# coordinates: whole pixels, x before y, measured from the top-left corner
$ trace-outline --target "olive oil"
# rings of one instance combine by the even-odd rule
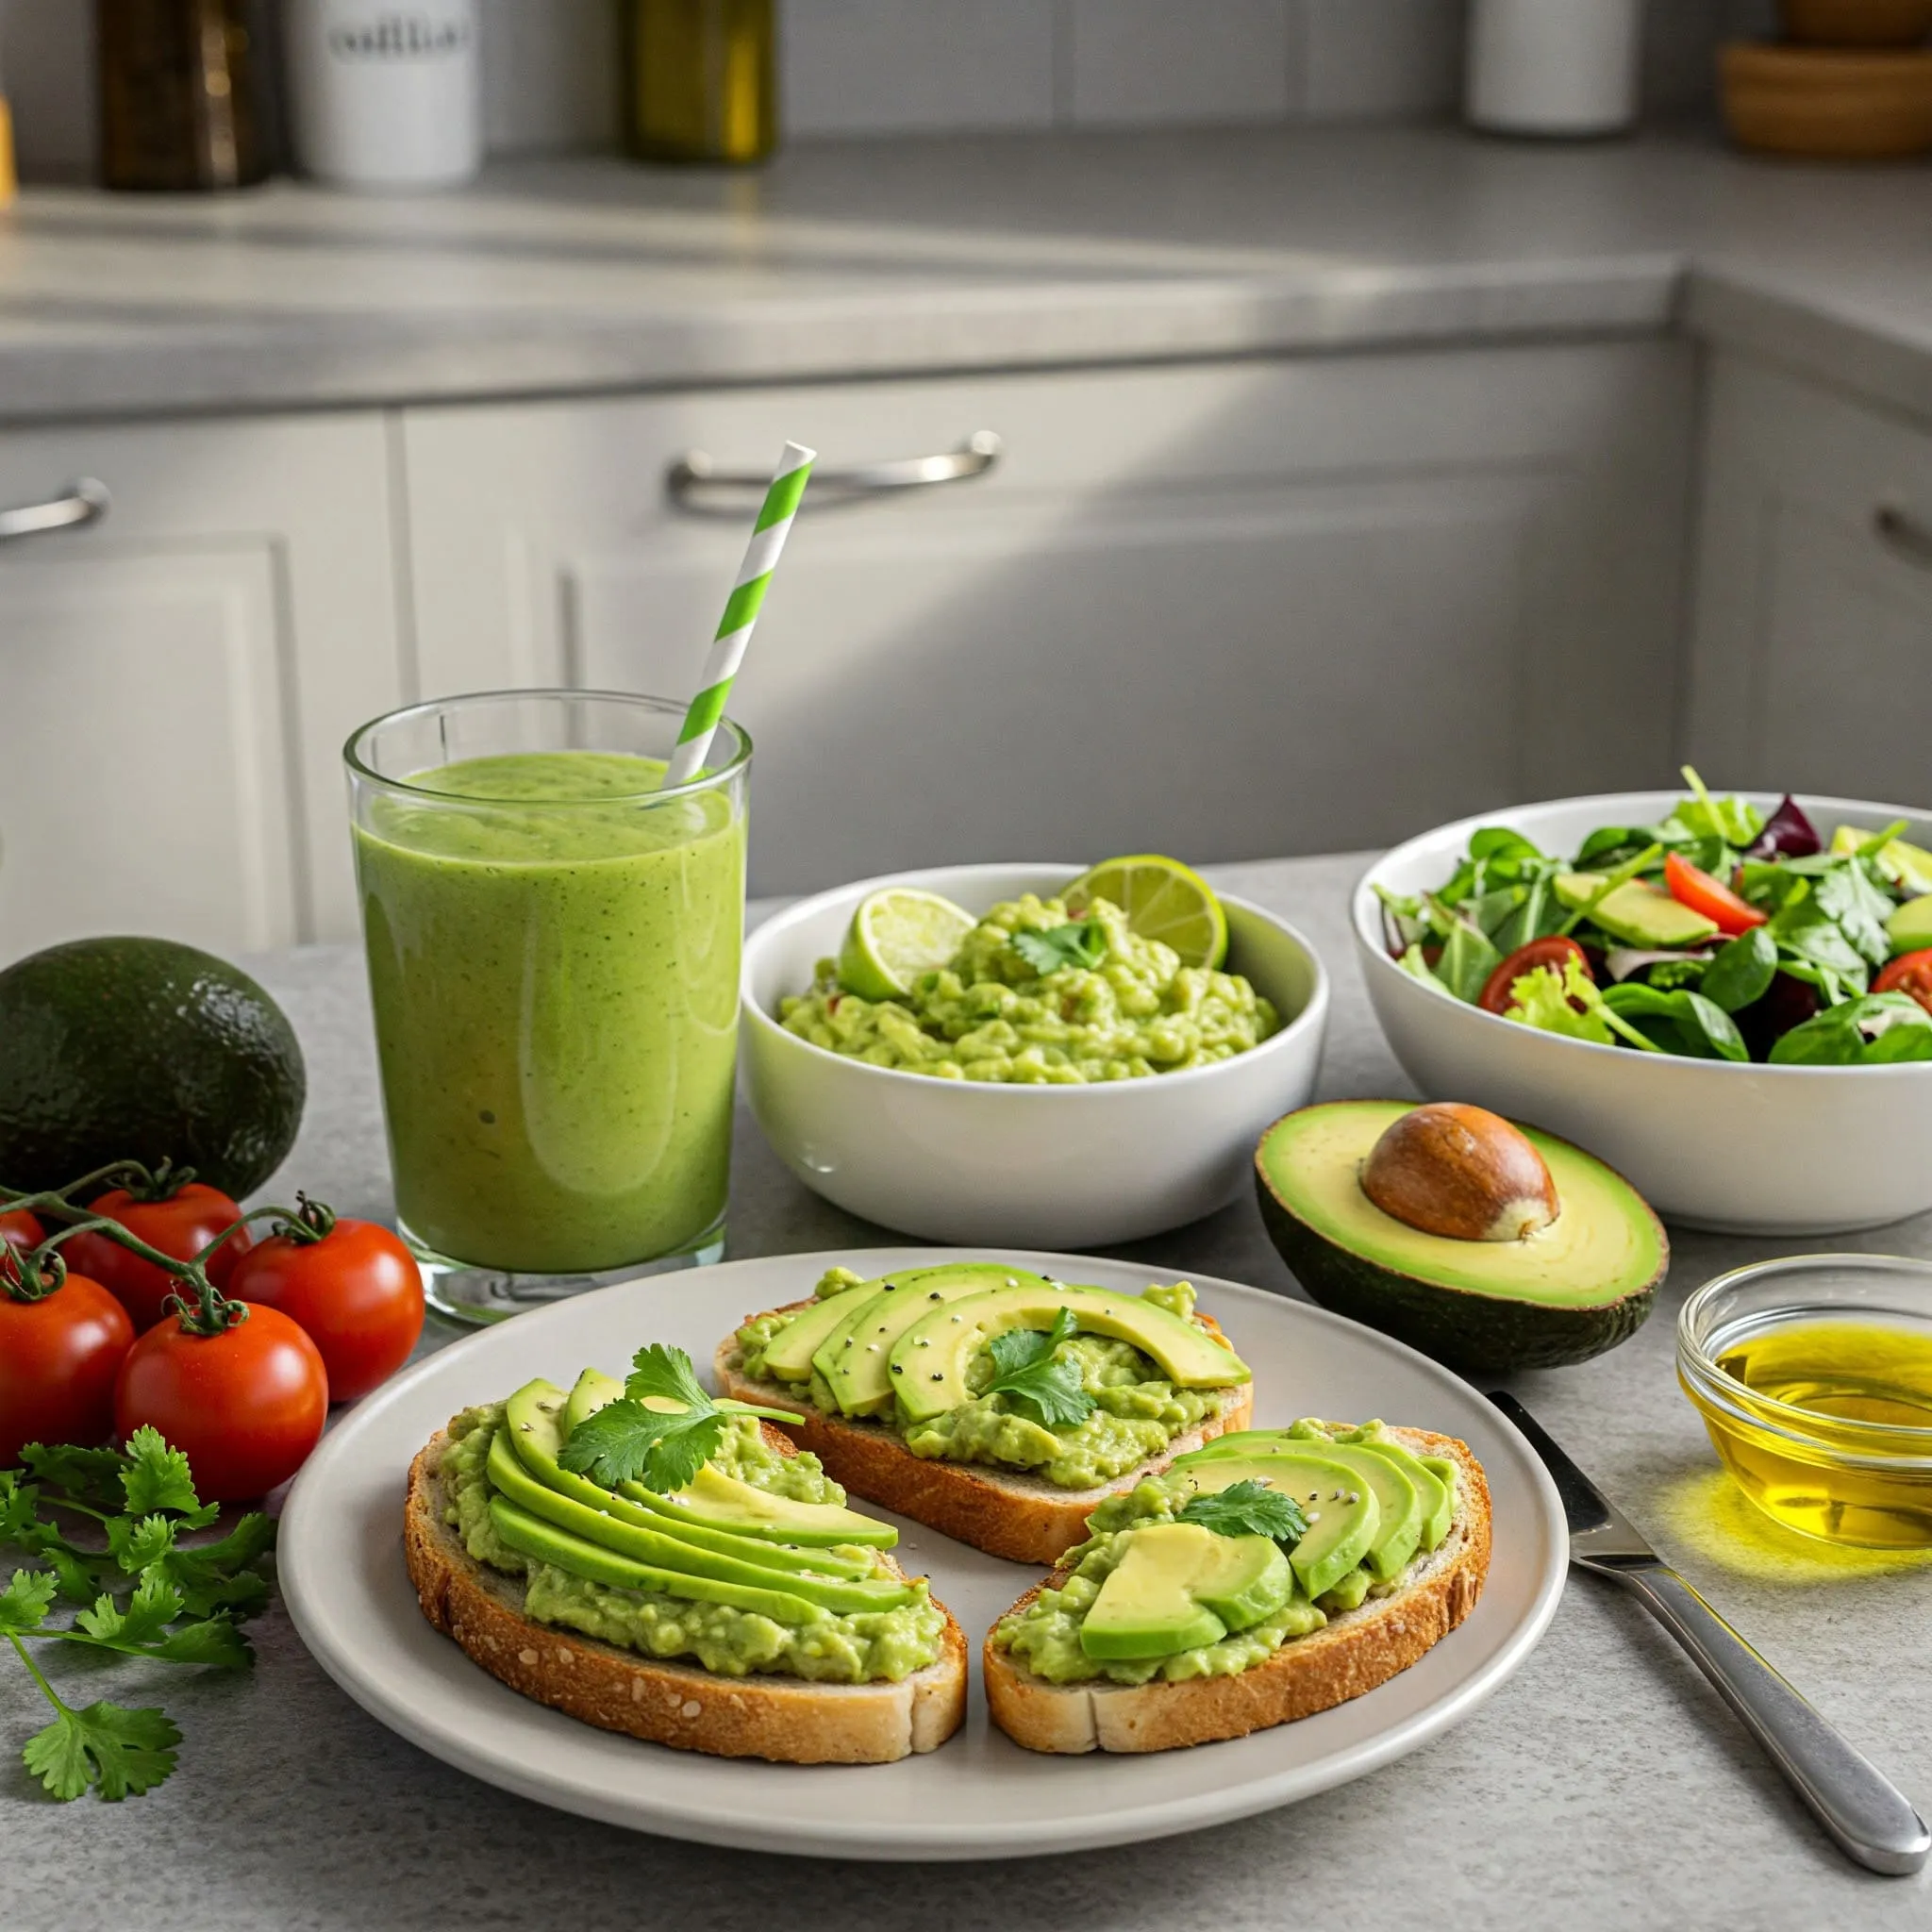
[[[643,159],[749,164],[768,158],[776,142],[775,31],[774,0],[627,0],[626,133],[631,153]]]
[[[1764,1324],[1731,1340],[1716,1351],[1717,1366],[1747,1391],[1729,1413],[1701,1404],[1716,1449],[1747,1495],[1777,1522],[1813,1537],[1873,1547],[1932,1547],[1932,1325],[1896,1317],[1868,1321],[1799,1319]]]

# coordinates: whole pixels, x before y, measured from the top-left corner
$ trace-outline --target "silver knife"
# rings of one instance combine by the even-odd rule
[[[1660,1560],[1639,1531],[1611,1505],[1520,1404],[1506,1391],[1489,1395],[1536,1449],[1555,1481],[1568,1518],[1572,1564],[1620,1584],[1638,1597],[1699,1667],[1837,1843],[1852,1859],[1875,1872],[1902,1876],[1921,1870],[1932,1849],[1932,1835],[1907,1798],[1859,1753],[1679,1574]]]

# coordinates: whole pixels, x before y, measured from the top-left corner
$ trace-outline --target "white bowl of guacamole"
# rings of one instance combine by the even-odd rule
[[[742,1073],[754,1113],[781,1158],[809,1187],[837,1205],[887,1227],[945,1242],[1073,1246],[1124,1242],[1209,1214],[1248,1185],[1254,1144],[1265,1125],[1310,1098],[1326,1024],[1329,981],[1310,943],[1286,923],[1248,902],[1223,898],[1230,937],[1225,971],[1245,980],[1271,1013],[1257,1041],[1223,1057],[1150,1074],[1060,1081],[946,1077],[831,1051],[781,1023],[782,1004],[810,991],[821,961],[837,954],[857,906],[879,888],[900,884],[939,893],[976,915],[1029,894],[1049,900],[1085,869],[1077,863],[958,866],[864,880],[798,902],[760,927],[745,943],[741,998]]]

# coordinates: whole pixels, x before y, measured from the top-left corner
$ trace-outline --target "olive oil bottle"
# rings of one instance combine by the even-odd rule
[[[777,131],[774,0],[626,0],[626,131],[630,152],[641,159],[751,164],[768,158],[775,146]]]

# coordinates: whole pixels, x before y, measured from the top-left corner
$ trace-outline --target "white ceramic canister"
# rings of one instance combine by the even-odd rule
[[[1465,114],[1472,125],[1495,132],[1549,137],[1583,137],[1613,133],[1631,127],[1638,115],[1642,0],[1473,0],[1469,25]]]
[[[299,169],[319,180],[350,188],[403,191],[456,185],[474,176],[483,158],[477,0],[284,0],[284,31],[292,139]]]

